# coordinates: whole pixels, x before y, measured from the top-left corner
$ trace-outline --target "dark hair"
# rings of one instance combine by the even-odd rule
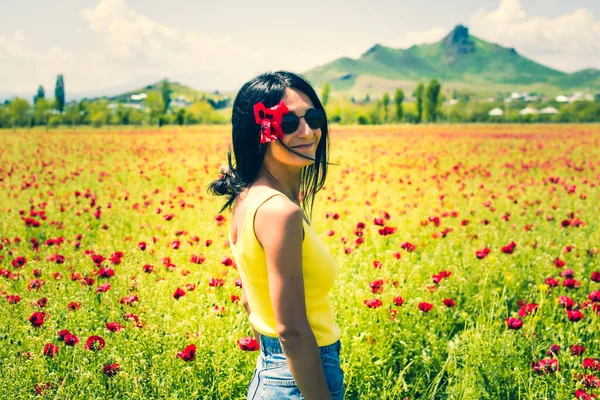
[[[244,84],[238,92],[234,101],[232,115],[232,140],[236,166],[232,165],[231,146],[227,151],[228,167],[222,166],[220,178],[208,184],[208,191],[214,195],[221,196],[225,195],[229,198],[219,213],[232,206],[236,197],[244,188],[248,187],[257,179],[266,151],[266,145],[260,143],[260,126],[255,122],[253,106],[259,102],[263,102],[266,108],[270,108],[279,103],[284,96],[286,88],[294,88],[307,95],[316,109],[325,110],[315,91],[308,81],[303,77],[288,71],[264,72]],[[316,150],[314,163],[302,168],[301,175],[301,189],[302,207],[311,217],[315,194],[323,188],[326,178],[330,146],[327,119],[321,130],[322,134]],[[307,159],[313,159],[293,150],[279,140],[279,143],[289,151]]]

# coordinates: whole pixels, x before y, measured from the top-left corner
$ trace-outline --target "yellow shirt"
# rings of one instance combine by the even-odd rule
[[[249,319],[255,330],[267,336],[278,337],[269,288],[266,255],[254,232],[254,219],[257,208],[273,196],[280,195],[289,198],[275,189],[271,189],[255,200],[247,209],[237,243],[234,246],[230,233],[229,242],[243,285],[251,312]],[[334,343],[341,337],[341,331],[335,323],[335,319],[329,295],[335,281],[337,270],[337,266],[332,256],[312,228],[303,220],[304,237],[302,245],[302,263],[307,317],[319,347],[326,346]]]

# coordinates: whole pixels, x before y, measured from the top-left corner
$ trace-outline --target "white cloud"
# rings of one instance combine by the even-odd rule
[[[600,20],[594,18],[593,14],[585,9],[579,9],[557,17],[529,16],[522,8],[520,0],[501,0],[499,6],[494,10],[479,9],[471,16],[469,26],[473,34],[483,39],[509,47],[514,47],[523,55],[536,61],[564,71],[571,72],[588,67],[600,67]]]
[[[572,72],[589,67],[600,68],[600,20],[586,9],[579,9],[557,17],[530,16],[522,9],[521,0],[500,0],[497,8],[493,10],[478,9],[470,17],[468,26],[470,33],[484,40],[510,47],[514,47],[521,55],[553,68],[568,72]],[[398,39],[389,41],[385,44],[392,47],[407,48],[414,44],[433,43],[444,37],[452,29],[438,26],[424,31],[410,32]]]

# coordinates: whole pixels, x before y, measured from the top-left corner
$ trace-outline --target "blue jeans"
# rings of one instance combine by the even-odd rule
[[[260,335],[260,350],[253,376],[248,388],[247,400],[269,400],[304,399],[293,377],[280,343],[279,338],[276,338]],[[340,359],[341,342],[339,340],[331,345],[319,347],[320,355],[325,376],[329,390],[333,400],[343,400],[344,392],[344,373],[341,368]]]

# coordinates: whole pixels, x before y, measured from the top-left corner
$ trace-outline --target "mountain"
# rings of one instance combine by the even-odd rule
[[[193,101],[196,99],[200,100],[201,98],[217,100],[221,100],[223,97],[220,93],[216,92],[210,93],[199,91],[177,82],[173,82],[169,81],[171,91],[171,98],[175,98],[179,96],[183,96],[189,101]],[[162,81],[157,81],[157,82],[113,96],[109,97],[109,99],[117,101],[127,101],[131,95],[142,93],[147,93],[152,91],[161,92]]]
[[[590,89],[590,85],[600,87],[600,70],[590,69],[570,74],[544,66],[521,55],[514,49],[487,42],[469,34],[468,28],[459,24],[445,37],[436,43],[413,46],[407,49],[397,49],[376,44],[357,59],[343,57],[303,73],[315,86],[321,86],[329,80],[333,91],[345,91],[355,95],[374,94],[391,90],[398,87],[412,91],[419,81],[427,81],[433,78],[440,80],[445,88],[477,93],[524,90],[539,92],[543,91],[550,95],[573,89]]]

